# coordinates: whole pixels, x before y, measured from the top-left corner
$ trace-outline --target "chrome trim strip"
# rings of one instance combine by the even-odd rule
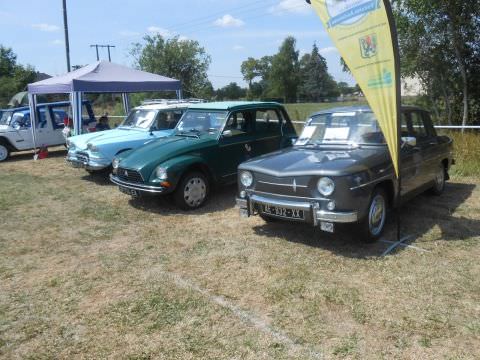
[[[250,192],[247,188],[247,191],[251,197],[255,193],[276,196],[281,197],[285,197],[299,199],[304,199],[312,201],[329,201],[332,199],[324,198],[313,198],[298,196],[290,195],[278,194],[260,191],[254,190],[255,191],[250,190]]]
[[[271,185],[282,186],[293,187],[293,184],[287,184],[275,183],[269,182],[258,180],[259,184],[260,183]],[[308,186],[304,185],[300,185],[296,184],[296,187],[304,188],[308,188]]]
[[[350,190],[354,190],[368,186],[377,182],[383,181],[384,180],[389,179],[393,176],[391,175],[385,175],[387,176],[380,177],[360,185],[359,186],[351,187]]]
[[[117,178],[117,177],[112,174],[110,174],[110,179],[114,184],[131,189],[141,191],[152,193],[161,193],[165,191],[165,187],[158,187],[143,185],[126,182]]]
[[[237,176],[238,173],[236,172],[234,173],[223,175],[222,174],[222,178],[231,176],[235,176],[233,175]]]

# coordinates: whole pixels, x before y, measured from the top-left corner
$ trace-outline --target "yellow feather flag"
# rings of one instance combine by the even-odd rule
[[[391,7],[388,0],[307,0],[314,8],[339,52],[362,90],[372,110],[375,114],[386,139],[397,177],[399,176],[399,124],[400,98],[398,42]]]

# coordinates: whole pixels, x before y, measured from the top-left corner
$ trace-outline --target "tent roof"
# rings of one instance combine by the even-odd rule
[[[62,93],[68,93],[76,91],[95,93],[113,92],[117,93],[132,92],[160,91],[167,90],[181,90],[181,84],[179,80],[173,79],[159,75],[133,69],[120,65],[105,61],[99,61],[63,75],[36,82],[28,85],[28,91],[33,94]]]

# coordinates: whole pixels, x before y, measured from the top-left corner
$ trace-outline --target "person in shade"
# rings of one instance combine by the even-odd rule
[[[108,115],[109,114],[104,114],[106,115],[101,116],[96,126],[96,131],[99,131],[110,130]]]

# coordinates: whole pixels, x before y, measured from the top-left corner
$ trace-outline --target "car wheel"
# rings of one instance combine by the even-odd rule
[[[199,172],[192,172],[184,176],[177,188],[174,194],[174,200],[177,206],[184,210],[193,210],[202,206],[207,199],[209,191],[209,183],[207,177]]]
[[[362,237],[362,240],[367,243],[371,243],[377,241],[382,234],[384,229],[387,216],[387,207],[388,203],[385,191],[381,188],[376,188],[373,192],[371,198],[368,208],[367,216],[365,218],[360,224]]]
[[[435,175],[434,181],[434,185],[431,189],[431,193],[438,196],[442,194],[445,188],[446,176],[446,172],[445,167],[441,164],[440,164],[437,169]]]
[[[0,144],[0,162],[8,159],[10,155],[10,151],[9,151],[8,147],[3,144]]]

